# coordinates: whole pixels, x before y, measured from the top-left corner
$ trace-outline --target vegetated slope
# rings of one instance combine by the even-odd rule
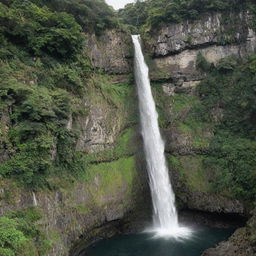
[[[117,163],[130,163],[125,174],[121,173],[119,168],[114,169],[114,175],[120,179],[118,184],[107,183],[102,190],[103,195],[105,187],[114,193],[114,189],[124,182],[122,175],[129,177],[129,171],[134,170],[132,154],[127,144],[133,130],[123,131],[120,141],[115,148],[107,150],[100,154],[87,155],[76,150],[80,129],[71,125],[72,120],[87,119],[89,109],[86,103],[85,97],[104,106],[106,118],[110,119],[107,111],[120,116],[116,121],[117,131],[124,126],[123,119],[128,118],[123,104],[128,103],[132,89],[127,81],[115,82],[115,87],[111,81],[112,77],[94,70],[88,57],[87,40],[86,33],[101,35],[105,29],[119,28],[119,24],[112,9],[102,1],[89,0],[81,1],[25,1],[17,0],[11,1],[5,0],[0,2],[0,164],[0,175],[2,191],[0,197],[3,204],[3,213],[15,207],[17,199],[16,189],[24,192],[22,208],[27,206],[26,195],[34,191],[49,189],[49,193],[58,187],[58,182],[73,184],[82,177],[99,176],[98,181],[105,180],[99,173],[94,172],[95,168],[92,162],[108,161],[122,159]],[[45,218],[47,208],[40,212],[35,208],[11,212],[0,218],[0,255],[45,255],[54,242],[60,244],[59,234],[54,231],[46,238],[38,221],[42,222],[41,217]],[[100,167],[102,171],[110,167],[109,177],[112,173],[111,162]],[[71,209],[74,206],[65,206]],[[57,248],[63,250],[68,248]]]
[[[170,162],[170,168],[173,172],[173,181],[176,186],[176,194],[182,201],[188,196],[197,196],[197,194],[222,196],[243,202],[249,211],[253,209],[256,195],[256,168],[255,155],[256,151],[255,136],[255,113],[256,87],[255,56],[243,60],[232,57],[225,58],[216,64],[208,63],[200,53],[198,58],[198,68],[206,72],[204,79],[194,87],[192,94],[189,88],[176,86],[175,93],[168,95],[163,91],[162,87],[168,88],[168,82],[153,83],[153,89],[157,103],[161,126],[167,139],[166,144]],[[201,196],[188,203],[199,206],[203,209],[205,197]]]
[[[218,12],[233,11],[250,8],[255,12],[255,3],[250,0],[242,1],[244,0],[232,0],[228,1],[222,0],[153,0],[141,1],[139,0],[135,3],[127,4],[124,8],[119,10],[118,15],[124,23],[129,24],[142,29],[144,31],[152,30],[164,22],[167,23],[178,23],[186,19],[194,20],[199,18],[201,14],[212,12]]]
[[[73,16],[63,12],[56,12],[46,7],[41,7],[29,1],[14,1],[7,4],[0,3],[1,15],[0,19],[1,25],[1,109],[3,124],[1,131],[1,146],[8,156],[6,160],[1,164],[0,171],[1,175],[8,177],[17,176],[20,182],[33,187],[43,185],[45,174],[62,164],[61,168],[69,168],[76,170],[79,156],[71,150],[75,135],[66,129],[69,115],[78,110],[72,109],[72,102],[80,100],[84,92],[84,85],[89,77],[90,63],[86,56],[81,56],[83,48],[84,37],[81,26],[76,22]],[[58,153],[54,164],[54,153],[58,149]]]
[[[255,116],[256,112],[255,106],[256,94],[256,60],[255,56],[241,62],[232,58],[224,59],[215,66],[208,64],[200,55],[198,58],[198,65],[208,73],[206,78],[197,88],[198,94],[201,101],[201,105],[191,109],[193,115],[203,122],[214,123],[214,137],[211,139],[209,149],[205,154],[205,158],[203,162],[204,168],[210,173],[214,189],[218,192],[223,191],[228,194],[230,193],[233,197],[254,202],[256,198],[256,168],[255,155],[256,151],[255,136],[256,132],[255,128],[256,120]]]

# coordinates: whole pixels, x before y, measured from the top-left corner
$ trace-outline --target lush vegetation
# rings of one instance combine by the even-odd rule
[[[199,120],[210,123],[214,122],[215,129],[214,130],[215,135],[210,142],[210,146],[204,161],[204,168],[211,171],[212,177],[211,177],[214,187],[217,191],[226,191],[227,194],[231,194],[237,197],[250,200],[255,199],[256,191],[256,161],[255,157],[256,147],[255,139],[256,129],[256,109],[255,105],[256,97],[256,58],[252,57],[246,62],[241,64],[236,59],[230,58],[222,60],[217,66],[208,64],[201,55],[198,58],[198,65],[208,73],[207,78],[198,86],[198,93],[202,102],[201,108],[192,109]]]
[[[42,218],[38,209],[33,208],[29,208],[21,211],[10,212],[5,216],[0,218],[0,256],[7,256],[24,255],[28,256],[47,255],[47,251],[50,247],[50,243],[41,231],[39,227],[36,222]]]
[[[0,164],[0,178],[14,179],[18,184],[34,190],[43,187],[51,188],[60,181],[50,183],[57,176],[84,178],[88,181],[98,175],[104,181],[98,193],[112,192],[123,185],[124,179],[129,186],[134,179],[135,161],[133,157],[136,151],[131,141],[135,137],[134,126],[137,122],[133,93],[129,81],[113,84],[110,76],[95,73],[86,54],[86,39],[83,32],[99,33],[108,28],[120,28],[119,20],[113,10],[102,0],[2,0],[0,5],[0,153],[8,152]],[[158,105],[162,127],[168,128],[172,120],[177,121],[178,127],[182,132],[192,134],[194,146],[204,152],[194,163],[192,157],[186,157],[188,165],[184,167],[187,171],[193,164],[194,173],[188,173],[190,188],[200,187],[203,191],[210,189],[247,200],[255,199],[256,189],[256,161],[255,157],[256,147],[255,139],[256,129],[256,58],[252,57],[245,64],[231,58],[223,60],[217,65],[210,64],[199,54],[197,66],[207,73],[207,77],[199,86],[197,91],[200,101],[194,96],[175,95],[172,99],[175,103],[174,112],[190,112],[189,117],[182,125],[179,116],[168,120],[165,115],[165,110],[171,106],[164,98],[159,98],[163,88],[155,86],[154,91],[160,101]],[[153,0],[129,5],[118,13],[123,22],[135,27],[153,28],[162,22],[179,22],[185,19],[195,19],[203,12],[241,8],[240,0],[224,1],[220,0]],[[87,101],[98,101],[107,108],[111,108],[110,114],[117,116],[116,123],[123,131],[114,147],[98,153],[85,155],[75,150],[78,137],[77,130],[68,128],[71,117],[74,119],[88,115],[84,99],[85,95]],[[44,255],[50,245],[41,232],[37,222],[42,217],[34,208],[22,211],[12,212],[0,218],[0,255],[6,256],[21,255]],[[204,124],[210,124],[214,129],[214,138],[203,138]],[[210,178],[209,184],[203,188],[204,180]]]
[[[119,26],[112,9],[102,0],[87,0],[75,1],[53,0],[49,1],[37,0],[5,0],[0,3],[0,78],[1,82],[0,91],[0,117],[3,121],[0,127],[0,152],[9,152],[0,165],[0,176],[6,178],[14,178],[18,183],[34,189],[41,187],[50,186],[47,180],[50,176],[64,172],[74,176],[84,171],[89,160],[75,150],[78,135],[75,130],[67,129],[70,118],[87,115],[87,110],[83,103],[84,97],[95,97],[94,102],[99,94],[113,105],[117,109],[124,109],[123,103],[132,90],[127,83],[113,86],[107,79],[100,80],[105,76],[93,75],[91,64],[87,55],[86,46],[86,40],[83,32],[101,33],[105,29]],[[103,154],[110,155],[116,159],[117,149]]]
[[[13,177],[25,186],[34,187],[46,185],[46,177],[51,173],[68,170],[73,175],[84,169],[85,163],[81,160],[82,156],[74,150],[77,135],[66,128],[70,115],[75,116],[81,113],[79,106],[81,99],[85,92],[85,87],[90,76],[91,66],[87,56],[83,52],[84,37],[80,26],[70,14],[62,12],[57,12],[45,6],[41,6],[34,1],[21,1],[17,0],[0,2],[0,37],[1,41],[0,52],[0,78],[1,82],[0,93],[0,106],[1,118],[8,118],[7,123],[2,123],[0,135],[1,148],[9,152],[8,160],[0,164],[0,175],[4,177]]]
[[[119,16],[123,21],[123,22],[134,26],[139,27],[143,26],[143,30],[151,29],[156,27],[163,22],[178,23],[185,19],[195,19],[199,18],[201,14],[208,12],[219,11],[223,11],[238,10],[247,6],[249,6],[254,2],[249,0],[246,1],[242,0],[228,0],[230,1],[222,0],[154,0],[142,1],[138,0],[133,4],[129,4],[123,9],[119,10]]]
[[[81,156],[72,149],[75,145],[76,137],[75,133],[66,129],[67,124],[70,116],[79,114],[79,107],[75,108],[73,103],[81,101],[79,93],[82,95],[83,87],[83,83],[86,83],[87,72],[89,65],[83,60],[76,59],[75,61],[66,64],[56,63],[54,59],[48,58],[46,60],[40,59],[34,59],[11,44],[9,44],[1,49],[10,54],[20,54],[3,59],[0,65],[1,70],[0,107],[2,115],[9,116],[11,127],[7,132],[2,126],[0,139],[3,147],[9,151],[10,158],[0,165],[0,174],[5,177],[15,177],[22,183],[31,187],[36,187],[45,185],[45,179],[50,171],[67,170],[72,172],[73,174],[83,167],[80,161]],[[48,67],[52,62],[53,66]]]
[[[66,24],[70,22],[70,18],[75,19],[77,23],[81,26],[84,31],[89,32],[94,32],[99,33],[103,30],[107,28],[115,28],[119,27],[119,22],[113,9],[106,4],[104,0],[52,0],[48,1],[44,0],[29,0],[25,1],[17,0],[3,0],[2,2],[9,7],[16,6],[21,6],[27,8],[32,6],[32,9],[37,8],[41,9],[37,13],[37,15],[30,16],[30,18],[37,19],[37,22],[49,25],[55,23],[59,29],[62,23]],[[48,17],[47,12],[50,10],[56,14],[56,17],[51,17],[51,21],[47,21]],[[26,24],[31,28],[35,28],[38,26],[30,20],[30,24]],[[16,17],[17,19],[20,17]]]
[[[244,60],[228,57],[215,64],[210,63],[199,53],[197,61],[198,68],[206,73],[206,78],[196,87],[196,91],[191,95],[177,90],[175,94],[170,96],[163,92],[162,83],[156,83],[152,85],[156,100],[161,126],[164,130],[172,131],[172,142],[176,139],[178,143],[167,143],[167,149],[170,154],[170,167],[179,173],[179,186],[183,185],[193,193],[197,191],[217,194],[250,202],[252,207],[256,197],[256,161],[255,157],[256,149],[255,137],[256,133],[256,110],[255,106],[256,96],[256,56]],[[179,193],[184,189],[177,189]]]
[[[28,1],[14,1],[9,7],[1,3],[0,6],[0,30],[2,34],[2,40],[5,44],[6,39],[23,46],[35,56],[40,56],[44,52],[56,56],[64,58],[72,57],[78,52],[82,45],[83,38],[81,32],[81,28],[75,21],[73,17],[65,13],[56,13],[45,7],[41,8],[34,4]]]
[[[118,16],[122,19],[123,23],[131,25],[135,27],[140,27],[145,24],[148,16],[148,12],[147,8],[148,2],[135,1],[137,2],[135,3],[131,3],[126,5],[124,9],[120,9],[118,13]]]

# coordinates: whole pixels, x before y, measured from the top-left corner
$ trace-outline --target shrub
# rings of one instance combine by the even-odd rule
[[[27,240],[24,234],[19,230],[18,229],[18,221],[14,219],[10,219],[6,217],[1,217],[0,220],[0,246],[1,250],[0,251],[0,255],[7,256],[14,256],[20,251],[18,250],[22,250],[22,246],[24,246],[27,241]]]
[[[6,216],[0,217],[0,256],[10,256],[23,255],[30,256],[45,255],[50,247],[50,243],[40,229],[36,222],[41,219],[41,215],[37,208],[33,207],[18,211],[12,211],[6,214]]]
[[[74,55],[82,48],[83,37],[81,33],[81,28],[75,21],[73,17],[65,13],[53,12],[45,7],[41,8],[27,0],[25,1],[16,0],[11,4],[9,8],[5,5],[1,3],[0,6],[0,29],[2,32],[9,40],[25,47],[32,53],[37,56],[41,56],[43,52],[62,58],[68,58],[76,56]]]

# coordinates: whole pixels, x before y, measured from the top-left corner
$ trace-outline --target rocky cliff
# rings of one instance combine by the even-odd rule
[[[9,211],[34,206],[42,209],[43,217],[40,224],[49,236],[55,237],[55,241],[49,255],[68,255],[69,249],[80,239],[89,243],[95,237],[108,236],[120,231],[122,221],[143,214],[146,208],[150,208],[150,203],[142,151],[138,144],[141,140],[138,130],[138,123],[136,95],[131,77],[132,67],[132,45],[130,37],[126,33],[109,30],[99,36],[91,35],[87,37],[87,50],[95,71],[86,88],[87,92],[80,102],[71,103],[83,111],[70,115],[66,128],[75,132],[78,136],[75,150],[84,154],[88,165],[83,175],[77,179],[70,177],[56,177],[49,181],[50,188],[34,192],[21,189],[14,183],[4,180],[0,192],[1,216]],[[208,149],[210,140],[214,135],[211,124],[187,125],[187,118],[191,107],[200,100],[194,92],[198,84],[205,78],[206,74],[198,70],[196,65],[199,52],[210,62],[217,63],[220,59],[230,56],[242,58],[255,52],[256,42],[256,35],[250,27],[250,15],[246,12],[241,13],[230,13],[228,18],[218,13],[207,15],[195,21],[185,21],[179,24],[163,24],[160,29],[144,36],[145,49],[152,79],[152,85],[159,112],[161,126],[166,142],[166,151],[179,207],[210,212],[245,214],[245,207],[238,199],[211,191],[211,178],[204,170],[203,162],[204,152]],[[8,114],[1,112],[1,152],[0,161],[5,161],[8,157],[8,141],[5,141],[5,134],[9,127],[10,120]],[[217,120],[222,116],[221,110],[216,109],[214,116]],[[104,227],[108,227],[108,231],[104,231]]]
[[[102,69],[106,72],[112,74],[125,74],[132,72],[132,55],[133,57],[132,43],[130,35],[124,32],[118,32],[114,30],[110,30],[97,37],[94,35],[88,35],[88,41],[89,55],[94,67],[98,69]]]
[[[224,58],[231,57],[243,59],[256,52],[256,33],[250,28],[251,18],[248,12],[244,12],[224,14],[218,13],[207,14],[195,21],[185,21],[179,24],[164,24],[158,29],[144,35],[145,50],[148,55],[147,59],[150,67],[150,74],[162,124],[163,132],[166,142],[166,150],[170,157],[170,167],[172,171],[173,180],[180,203],[189,208],[213,212],[222,212],[243,214],[245,211],[242,203],[235,199],[229,199],[223,195],[210,192],[210,183],[211,177],[205,172],[202,164],[211,139],[214,135],[213,125],[209,123],[197,123],[190,115],[190,109],[199,102],[196,90],[197,86],[207,75],[197,67],[198,54],[201,54],[207,62],[215,64]],[[220,109],[215,109],[212,119],[216,121],[221,119],[222,113]]]
[[[231,213],[250,216],[247,211],[253,208],[245,204],[243,200],[239,200],[234,196],[212,190],[214,182],[213,174],[214,170],[206,171],[205,159],[210,145],[216,133],[216,126],[223,117],[223,107],[217,107],[213,109],[211,114],[212,122],[198,122],[197,113],[191,111],[199,106],[200,102],[197,87],[207,76],[205,72],[198,68],[198,59],[201,54],[207,62],[215,65],[224,59],[238,59],[242,61],[256,52],[256,35],[251,26],[251,15],[245,11],[244,12],[224,14],[218,13],[207,14],[195,21],[185,21],[179,24],[165,24],[158,29],[144,35],[144,40],[153,88],[160,116],[160,121],[166,142],[166,147],[172,179],[176,194],[178,203],[181,207],[209,212]],[[254,255],[255,251],[254,222],[252,218],[246,227],[236,231],[229,241],[222,243],[215,248],[207,250],[203,255],[211,256],[224,255]]]
[[[71,105],[76,111],[71,112],[65,125],[65,129],[75,135],[76,140],[74,150],[83,154],[83,159],[86,163],[86,168],[78,175],[73,176],[66,172],[60,175],[50,175],[47,180],[47,187],[34,189],[25,189],[17,182],[1,178],[0,203],[0,216],[4,216],[11,211],[21,211],[31,207],[39,208],[43,216],[38,224],[52,243],[47,255],[68,255],[72,246],[82,240],[89,243],[98,238],[110,236],[130,228],[132,222],[144,215],[150,205],[145,203],[149,198],[148,193],[146,173],[141,160],[138,159],[139,149],[138,123],[136,105],[136,97],[130,75],[132,69],[131,60],[132,47],[130,37],[126,33],[110,30],[100,36],[88,35],[85,50],[84,57],[89,56],[95,70],[83,84],[86,91],[81,93],[79,98],[72,97]],[[0,133],[0,164],[9,159],[16,150],[7,134],[14,125],[11,121],[11,107],[5,107],[0,113],[1,122]],[[22,72],[23,77],[22,84],[29,87],[37,85],[37,78],[30,78],[24,66]],[[56,142],[51,151],[51,160],[55,160],[58,156]],[[74,250],[78,253],[79,247]]]
[[[205,15],[198,20],[192,21],[188,20],[178,24],[168,24],[161,26],[160,30],[150,32],[150,34],[146,34],[144,39],[146,48],[148,53],[154,59],[150,62],[151,68],[151,77],[153,81],[162,80],[173,80],[180,86],[189,87],[195,85],[197,81],[203,79],[203,74],[200,74],[196,66],[197,53],[201,52],[209,62],[216,63],[221,59],[230,56],[236,56],[241,58],[249,56],[255,51],[256,36],[254,31],[250,27],[251,17],[247,11],[237,13],[231,13],[227,14],[215,13]]]
[[[1,190],[0,192],[1,204],[0,216],[10,211],[21,210],[30,207],[35,207],[40,209],[42,213],[42,218],[39,224],[52,242],[52,247],[47,255],[68,255],[71,247],[81,238],[88,242],[92,241],[97,238],[110,236],[124,230],[131,220],[135,220],[140,214],[144,214],[145,207],[141,207],[145,201],[143,196],[145,192],[145,176],[137,171],[136,159],[133,157],[128,157],[119,159],[110,163],[104,163],[89,166],[84,177],[80,177],[78,181],[63,177],[61,180],[51,181],[59,189],[47,190],[40,190],[36,192],[29,192],[17,187],[15,183],[1,182]],[[108,223],[107,230],[103,233],[104,228]]]
[[[212,191],[211,178],[204,169],[204,155],[214,134],[212,123],[195,125],[187,121],[191,107],[199,101],[196,92],[197,85],[205,78],[206,74],[197,68],[197,61],[199,53],[203,55],[208,62],[215,64],[228,57],[232,57],[241,59],[246,58],[255,52],[256,33],[250,28],[250,16],[248,12],[229,13],[228,17],[220,13],[207,14],[197,21],[185,21],[179,24],[163,24],[160,29],[144,35],[143,40],[148,61],[154,94],[159,112],[162,131],[166,141],[166,149],[173,182],[177,196],[177,201],[180,208],[198,210],[208,212],[229,213],[241,215],[248,215],[247,210],[242,201],[230,196]],[[97,50],[93,49],[90,55],[96,68],[101,68],[110,74],[117,73],[126,73],[133,68],[125,68],[132,64],[128,58],[132,55],[121,54],[119,49],[114,57],[119,59],[114,63],[120,63],[120,69],[111,68],[110,61],[98,61],[104,59],[106,55],[103,47],[98,47]],[[112,39],[104,43],[110,49],[115,48],[118,41]],[[217,121],[221,119],[222,113],[220,109],[216,109],[212,117]],[[128,43],[125,47],[129,46],[130,40],[126,39]],[[94,55],[98,57],[96,63]]]

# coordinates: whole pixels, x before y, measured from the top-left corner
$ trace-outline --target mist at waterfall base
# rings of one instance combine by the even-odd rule
[[[185,238],[190,236],[192,232],[190,229],[181,226],[178,222],[178,217],[175,205],[175,196],[170,182],[169,173],[165,157],[165,149],[163,140],[161,136],[158,121],[158,116],[154,100],[152,94],[150,83],[148,68],[145,62],[141,46],[139,35],[133,35],[132,38],[135,52],[134,61],[134,69],[137,88],[140,114],[141,128],[147,165],[151,193],[153,206],[153,227],[148,230],[155,232],[157,236],[168,236],[178,238]]]

